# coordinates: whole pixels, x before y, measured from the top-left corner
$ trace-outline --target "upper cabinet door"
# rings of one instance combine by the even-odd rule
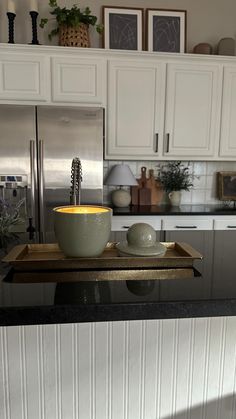
[[[161,154],[163,141],[164,102],[165,82],[165,66],[147,59],[144,61],[143,59],[138,61],[110,60],[108,64],[108,99],[107,122],[106,147],[106,158],[127,160],[147,159],[154,160]]]
[[[96,57],[92,58],[80,57],[82,58],[65,56],[63,57],[58,57],[52,58],[52,101],[57,102],[68,102],[82,104],[80,103],[89,104],[97,104],[105,106],[105,102],[106,92],[105,88],[106,76],[106,60]]]
[[[198,159],[201,157],[212,157],[217,156],[218,152],[221,87],[221,68],[217,65],[204,65],[196,63],[188,63],[185,62],[173,64],[171,63],[167,65],[167,82],[166,105],[164,141],[164,154],[165,158],[172,157]]]
[[[223,88],[222,111],[221,125],[220,146],[220,156],[225,157],[231,159],[236,157],[236,66],[228,66],[224,68],[223,79]]]
[[[49,60],[47,57],[36,55],[26,54],[0,53],[0,100],[23,101],[45,101],[49,100],[50,93],[49,84],[50,80],[49,71]]]

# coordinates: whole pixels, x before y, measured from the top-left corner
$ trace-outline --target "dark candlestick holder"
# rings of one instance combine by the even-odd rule
[[[37,32],[37,22],[38,12],[34,11],[30,11],[29,13],[31,17],[32,23],[32,40],[31,44],[38,45],[39,45],[38,37]]]
[[[7,12],[8,22],[8,32],[9,36],[8,43],[14,43],[14,20],[16,16],[16,14],[11,12]]]

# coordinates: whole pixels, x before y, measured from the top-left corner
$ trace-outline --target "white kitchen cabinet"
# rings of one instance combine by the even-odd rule
[[[162,146],[164,106],[165,78],[165,64],[148,59],[144,60],[141,56],[139,60],[130,60],[126,59],[114,60],[108,60],[108,96],[107,127],[106,158],[127,160],[144,159],[155,160],[162,152]]]
[[[96,57],[92,58],[86,57],[75,57],[61,56],[61,57],[52,57],[52,102],[65,102],[97,105],[97,104],[105,106],[105,102],[106,92],[105,88],[106,78],[106,63],[105,59]]]
[[[172,158],[185,159],[187,158],[195,160],[201,158],[207,158],[217,156],[218,150],[220,108],[221,92],[221,78],[222,74],[220,65],[208,63],[204,64],[197,62],[191,63],[183,61],[167,64],[167,84],[165,114],[164,147],[164,155],[165,159]]]
[[[7,100],[14,101],[44,101],[48,101],[50,97],[50,78],[49,57],[29,54],[0,53],[0,102],[6,103]]]
[[[214,230],[233,230],[231,231],[236,230],[236,217],[232,216],[219,216],[214,219]]]
[[[184,61],[180,62],[154,61],[147,58],[144,63],[141,59],[135,61],[109,60],[108,71],[108,105],[106,158],[114,159],[152,159],[166,160],[176,158],[196,160],[202,158],[206,159],[217,158],[219,143],[219,130],[222,77],[222,70],[220,64],[214,64]],[[166,75],[166,96],[164,95],[165,77]]]
[[[173,216],[162,216],[162,230],[167,231],[195,230],[212,230],[213,228],[213,217],[209,216],[208,217],[202,216],[181,216],[177,217]]]
[[[220,144],[220,156],[227,159],[231,159],[236,157],[236,99],[236,66],[225,66],[223,74],[223,89],[222,108],[221,121]]]
[[[105,142],[104,155],[106,159],[117,160],[232,160],[236,160],[236,57],[198,56],[191,54],[156,53],[140,51],[124,51],[41,46],[0,44],[0,103],[62,105],[92,107],[104,107],[106,111],[104,120]]]

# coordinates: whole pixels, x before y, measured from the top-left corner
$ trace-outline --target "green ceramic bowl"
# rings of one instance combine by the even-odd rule
[[[75,257],[97,257],[102,253],[109,239],[111,228],[111,222],[112,210],[113,209],[101,206],[80,205],[78,206],[65,206],[54,208],[54,228],[56,237],[60,248],[66,256]]]

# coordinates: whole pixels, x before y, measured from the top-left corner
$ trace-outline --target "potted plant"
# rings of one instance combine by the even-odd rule
[[[102,33],[103,25],[97,23],[97,17],[91,14],[91,11],[89,7],[86,7],[83,11],[75,4],[70,10],[65,7],[61,7],[57,5],[57,0],[49,0],[49,5],[53,10],[49,12],[56,19],[57,25],[48,35],[49,39],[51,40],[53,36],[59,35],[59,45],[65,46],[90,47],[89,34],[89,27],[90,25],[95,27],[98,33]],[[47,24],[49,19],[43,18],[40,23],[40,27],[43,28]]]
[[[24,198],[15,205],[9,204],[6,200],[0,199],[0,254],[4,254],[7,253],[9,245],[16,242],[18,239],[18,235],[14,231],[14,226],[23,221],[21,214],[21,207],[26,203]]]
[[[171,204],[175,206],[179,206],[181,201],[181,190],[189,191],[193,184],[193,179],[196,175],[189,173],[189,167],[184,167],[181,161],[173,161],[163,166],[160,172],[159,179],[161,182],[165,191],[166,191],[170,200]]]

